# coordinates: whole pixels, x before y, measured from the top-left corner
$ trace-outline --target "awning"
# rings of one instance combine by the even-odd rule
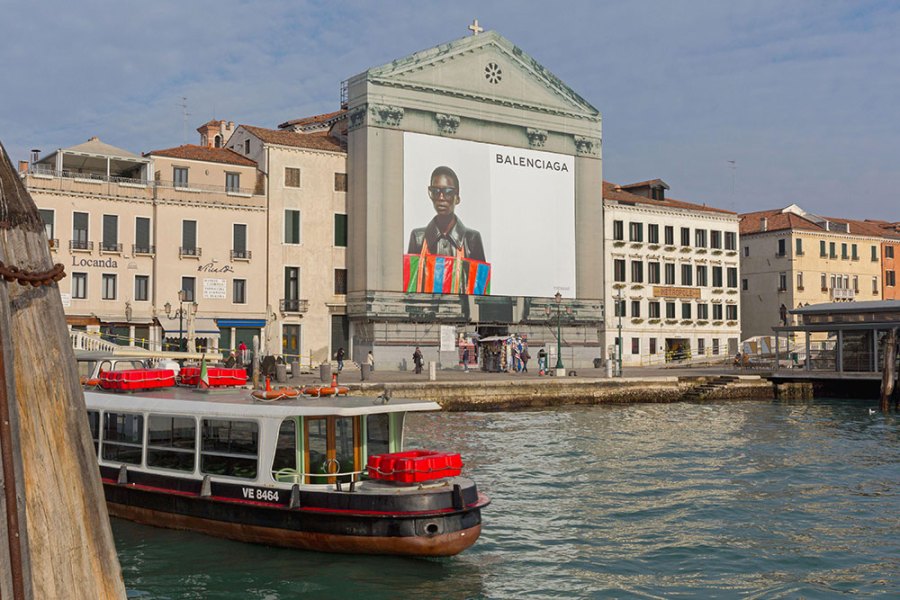
[[[262,328],[266,326],[266,322],[265,319],[217,319],[216,322],[220,328],[229,328],[233,327],[238,328],[244,327],[245,328]]]
[[[214,318],[194,317],[193,320],[194,337],[213,338],[218,338],[220,333],[219,329]],[[182,332],[179,328],[179,319],[175,318],[159,317],[159,322],[165,332],[164,336],[168,338],[175,337],[180,338],[185,337],[188,331],[188,318],[181,319],[181,325],[184,329]]]

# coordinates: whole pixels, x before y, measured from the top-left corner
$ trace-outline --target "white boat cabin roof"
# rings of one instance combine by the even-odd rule
[[[441,410],[440,405],[431,401],[393,398],[385,403],[381,397],[367,396],[337,396],[318,398],[301,396],[271,401],[262,401],[253,397],[248,389],[206,390],[180,387],[130,393],[97,391],[85,391],[85,401],[89,410],[130,411],[165,413],[194,414],[200,416],[274,418],[282,418],[290,416],[348,416]]]

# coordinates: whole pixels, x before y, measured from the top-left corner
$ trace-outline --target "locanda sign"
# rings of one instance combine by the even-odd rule
[[[113,269],[117,267],[117,261],[111,258],[105,259],[88,259],[84,258],[78,259],[72,256],[72,267],[97,267]]]

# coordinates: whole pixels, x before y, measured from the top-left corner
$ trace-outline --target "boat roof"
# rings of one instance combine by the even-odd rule
[[[161,351],[152,351],[140,348],[130,347],[122,347],[111,351],[103,350],[83,350],[77,349],[73,351],[77,361],[97,361],[101,360],[154,359],[194,360],[199,361],[204,357],[210,362],[218,360],[220,355],[216,354],[195,352]]]
[[[85,391],[84,395],[88,409],[144,411],[158,413],[190,414],[234,418],[282,418],[292,416],[347,416],[440,410],[441,406],[435,402],[415,399],[391,399],[385,403],[381,397],[365,396],[336,396],[321,398],[301,396],[272,401],[261,401],[252,396],[249,389],[201,390],[194,388],[175,387],[137,393],[94,391]]]

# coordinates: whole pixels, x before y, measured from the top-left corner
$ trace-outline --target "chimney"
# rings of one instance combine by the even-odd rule
[[[763,232],[767,231],[767,218],[765,217],[761,217],[760,220],[760,231]]]
[[[24,174],[28,172],[29,162],[20,160],[19,162],[18,160],[18,171],[20,174]]]
[[[40,150],[38,149],[31,149],[31,162],[34,163],[38,162],[40,158]]]

